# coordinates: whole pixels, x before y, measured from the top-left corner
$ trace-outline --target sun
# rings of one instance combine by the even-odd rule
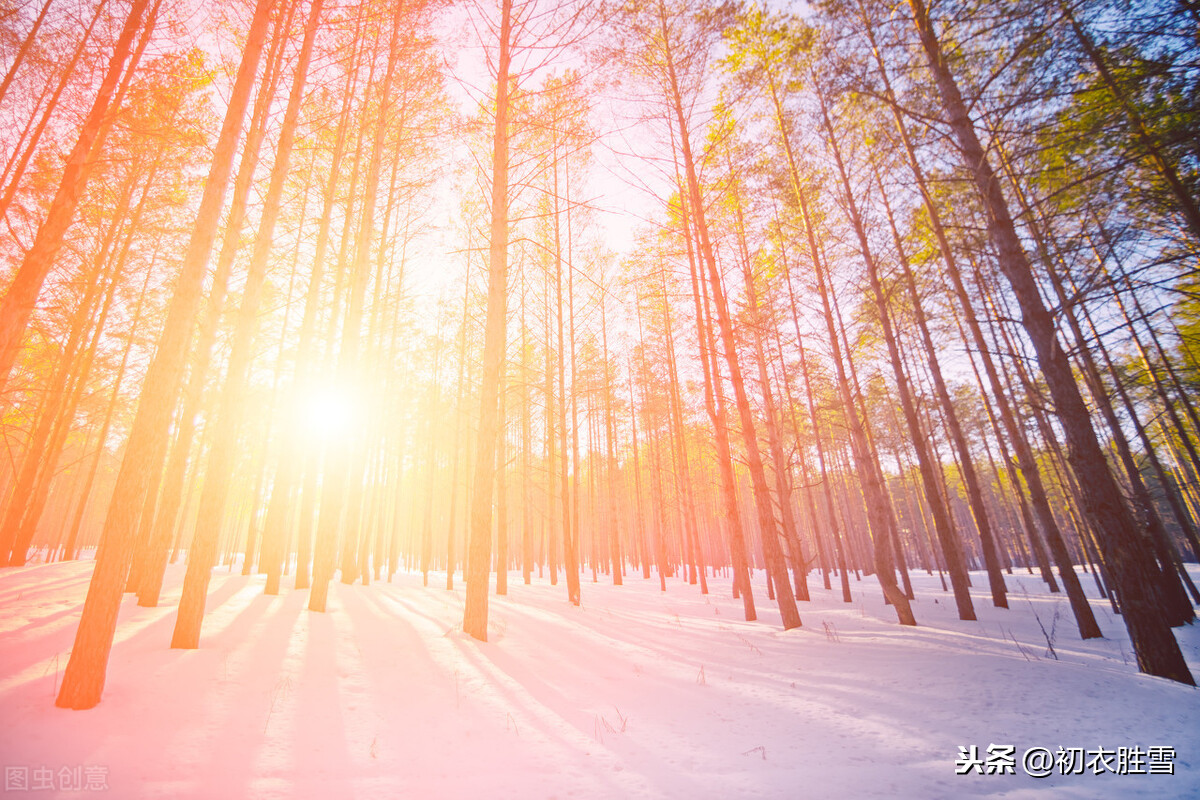
[[[351,392],[337,386],[324,386],[307,392],[300,403],[297,423],[303,436],[313,441],[320,442],[336,440],[348,434],[358,416],[358,404]]]

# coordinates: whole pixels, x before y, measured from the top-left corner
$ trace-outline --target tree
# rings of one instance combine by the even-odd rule
[[[142,394],[108,513],[84,609],[56,703],[58,707],[78,709],[94,707],[100,700],[115,629],[118,607],[133,554],[133,535],[151,472],[160,466],[171,414],[180,385],[193,322],[199,303],[206,264],[217,230],[220,211],[257,66],[263,48],[273,0],[258,0],[193,230],[181,268],[158,349],[143,381]]]
[[[708,281],[734,395],[753,487],[758,521],[770,577],[777,589],[776,596],[785,629],[797,627],[801,624],[780,548],[772,503],[757,439],[756,428],[738,357],[732,321],[720,271],[716,261],[708,225],[681,85],[679,69],[703,70],[703,46],[718,34],[729,21],[729,8],[720,8],[711,13],[685,6],[669,9],[664,0],[660,0],[654,10],[641,18],[631,18],[630,27],[645,49],[645,68],[660,84],[678,141],[692,223],[695,227],[700,263]],[[696,81],[697,75],[691,74],[688,81]]]
[[[297,122],[316,36],[321,23],[322,0],[313,0],[283,120],[263,212],[258,229],[237,319],[228,367],[214,422],[214,442],[208,456],[205,483],[200,498],[197,528],[189,554],[187,570],[171,647],[194,649],[198,644],[208,585],[228,493],[241,420],[245,407],[257,317],[285,181],[288,175]]]
[[[1067,439],[1070,463],[1080,486],[1085,511],[1098,535],[1105,560],[1122,601],[1123,613],[1142,671],[1192,685],[1194,681],[1168,625],[1159,612],[1146,560],[1133,534],[1135,524],[1112,477],[1066,355],[1059,342],[1052,317],[1042,301],[1031,266],[1015,228],[1005,197],[968,113],[957,84],[945,58],[931,18],[923,0],[910,0],[913,19],[965,166],[970,173],[986,212],[987,229],[997,252],[999,266],[1011,286],[1021,310],[1023,327],[1029,337]]]
[[[507,313],[508,185],[508,116],[513,18],[513,0],[501,0],[501,17],[498,41],[491,191],[491,221],[489,245],[487,306],[479,421],[472,492],[467,586],[463,630],[480,641],[487,641],[487,596],[491,566],[492,500],[495,486],[497,441],[501,427],[499,400],[505,348]]]
[[[0,303],[0,392],[4,388],[16,358],[24,331],[43,284],[52,267],[77,208],[80,198],[97,161],[95,151],[102,147],[110,109],[120,83],[136,66],[138,56],[153,28],[161,0],[134,0],[90,109],[64,167],[62,178],[47,216]],[[143,35],[142,46],[135,51],[135,36]]]

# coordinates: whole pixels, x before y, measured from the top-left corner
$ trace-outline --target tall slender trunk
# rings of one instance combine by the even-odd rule
[[[553,270],[550,264],[546,265],[543,298],[544,387],[546,489],[546,557],[551,586],[556,586],[558,579],[558,551],[559,533],[557,528],[562,518],[557,509],[557,502],[565,502],[565,495],[559,496],[555,488],[559,480],[558,458],[557,451],[560,421],[556,405],[555,385],[558,369],[555,363],[555,353],[561,353],[561,342],[557,350],[551,345],[554,340],[554,312],[556,307],[551,302],[552,295],[558,297],[559,271],[555,260]],[[554,253],[549,253],[550,260],[555,259]],[[552,288],[551,280],[552,272],[555,282]]]
[[[896,383],[897,394],[915,452],[926,495],[926,500],[946,562],[960,619],[973,621],[976,617],[969,591],[969,580],[958,533],[953,526],[939,486],[941,467],[931,456],[925,433],[919,421],[908,378],[904,370],[887,300],[876,263],[866,237],[865,228],[852,195],[850,185],[823,98],[821,108],[828,143],[840,176],[847,212],[859,242],[860,252],[864,263]]]
[[[502,364],[498,397],[498,415],[499,419],[497,436],[495,478],[496,514],[495,530],[497,543],[496,564],[496,595],[507,595],[509,561],[508,520],[508,448],[505,427],[507,416],[507,402],[508,388],[506,378],[506,364]]]
[[[679,188],[682,233],[685,240],[704,384],[706,410],[713,426],[721,485],[722,512],[728,529],[729,545],[734,574],[733,589],[735,597],[741,596],[745,619],[750,622],[757,618],[748,563],[745,535],[738,506],[737,489],[729,438],[728,421],[717,358],[706,285],[700,278],[694,250],[692,228],[689,222],[688,203],[681,179],[676,169],[676,184]]]
[[[607,293],[602,274],[600,284],[602,362],[604,373],[603,379],[606,458],[605,480],[608,503],[608,533],[609,555],[612,566],[613,585],[623,585],[624,560],[622,550],[619,521],[620,517],[618,491],[620,483],[620,471],[616,451],[617,430],[614,409],[614,395],[611,363],[609,358],[607,308]]]
[[[403,106],[396,108],[392,93],[401,60],[401,31],[408,19],[401,5],[391,10],[391,26],[386,48],[387,57],[384,78],[378,85],[378,104],[370,131],[370,152],[364,186],[361,191],[362,206],[358,213],[349,281],[349,293],[338,365],[342,385],[350,385],[361,379],[370,349],[369,329],[364,331],[366,290],[374,275],[372,256],[376,247],[381,249],[387,244],[382,238],[377,241],[375,233],[376,210],[378,206],[388,128],[394,125],[402,128]],[[357,560],[365,534],[360,525],[364,501],[364,477],[369,461],[369,448],[359,429],[349,436],[344,450],[346,509],[340,558],[341,583],[351,584],[365,573],[367,566]],[[315,587],[318,599],[325,591],[325,587]],[[368,81],[368,87],[375,89],[375,81]],[[374,284],[378,287],[381,279],[375,276]]]
[[[576,606],[581,602],[579,576],[581,569],[581,555],[582,505],[580,497],[581,470],[580,425],[578,418],[578,405],[581,397],[577,350],[577,321],[575,296],[574,241],[573,235],[569,153],[565,153],[562,160],[564,169],[564,207],[562,213],[566,222],[565,244],[559,251],[563,256],[560,265],[565,266],[567,279],[567,335],[569,351],[571,389],[569,426],[564,421],[564,457],[566,451],[565,433],[570,430],[570,501],[571,519],[568,528],[570,549],[566,554],[568,596]],[[557,199],[559,191],[556,170],[555,193]],[[560,217],[556,214],[556,226]],[[567,395],[563,394],[563,403]]]
[[[490,239],[489,243],[488,296],[480,396],[480,416],[475,455],[475,468],[471,501],[468,571],[463,630],[480,641],[487,641],[488,590],[491,561],[492,501],[495,484],[497,438],[503,426],[499,399],[505,355],[507,311],[507,288],[509,132],[508,128],[512,23],[512,0],[502,0],[497,67],[495,118],[493,149]]]
[[[563,270],[565,262],[560,223],[560,198],[558,175],[559,156],[555,139],[552,169],[553,183],[553,233],[554,239],[556,319],[557,327],[558,428],[562,439],[559,443],[560,461],[558,471],[564,565],[569,601],[578,606],[580,599],[577,535],[576,529],[579,514],[575,496],[571,489],[570,465],[579,448],[571,446],[570,437],[577,441],[577,429],[572,433],[572,426],[568,424],[566,387],[567,359],[567,325],[573,326],[573,306],[569,303],[565,313],[572,318],[569,324],[564,314]]]
[[[651,423],[649,404],[644,401],[643,408],[647,422],[646,426],[650,456],[650,466],[652,486],[651,505],[654,510],[653,522],[654,538],[653,546],[655,563],[659,578],[660,590],[665,592],[668,567],[664,541],[664,510],[666,503],[662,488],[660,455],[658,443],[657,426]],[[644,386],[650,375],[645,358],[645,346],[639,348],[640,370]],[[639,295],[636,304],[638,323],[638,342],[646,342],[641,312],[641,299]]]
[[[114,378],[112,391],[97,438],[96,450],[78,501],[78,505],[61,556],[61,560],[74,560],[77,555],[77,542],[101,460],[106,451],[106,444],[114,417],[137,331],[142,323],[142,312],[148,291],[152,270],[146,269],[140,291],[131,316],[131,328]]]
[[[660,262],[659,269],[660,284],[663,294],[663,316],[665,348],[668,377],[667,384],[669,419],[669,427],[673,434],[676,485],[677,493],[682,499],[684,534],[684,551],[687,563],[689,583],[694,585],[698,579],[702,585],[702,593],[707,594],[707,583],[703,573],[703,558],[699,551],[696,515],[696,507],[691,470],[686,445],[679,379],[674,342],[674,331],[663,266]]]
[[[693,222],[696,228],[700,260],[706,270],[735,398],[735,404],[739,417],[768,570],[772,581],[778,590],[776,596],[784,629],[799,627],[801,623],[780,548],[770,493],[758,444],[754,419],[737,354],[733,325],[709,234],[695,162],[692,154],[688,126],[672,56],[672,43],[667,31],[664,7],[660,1],[659,6],[663,48],[671,95],[670,100],[678,132]]]
[[[812,429],[813,443],[817,452],[819,477],[826,506],[826,520],[835,549],[844,603],[852,602],[846,566],[846,559],[834,509],[830,476],[827,470],[824,446],[821,435],[804,342],[799,323],[800,314],[790,269],[785,258],[784,271],[800,363],[800,370],[805,382],[806,403]],[[815,525],[817,514],[814,501],[812,510]],[[806,470],[804,477],[806,485],[811,483]],[[807,461],[802,459],[802,468],[807,470]]]
[[[531,585],[534,557],[532,535],[532,495],[531,488],[533,480],[532,449],[533,444],[532,411],[532,371],[528,361],[530,349],[526,311],[525,273],[522,269],[521,316],[521,378],[520,382],[521,402],[521,548],[522,580],[525,585]]]
[[[884,521],[882,546],[889,551],[883,557],[891,559],[890,571],[886,576],[887,582],[895,582],[894,570],[899,570],[903,586],[903,596],[910,601],[914,597],[904,555],[899,546],[899,530],[875,440],[865,393],[860,382],[851,343],[836,295],[831,295],[831,304],[846,356],[845,364],[849,377],[849,396],[857,405],[865,449],[866,461],[855,460],[860,471],[864,464],[871,470],[874,483],[879,489],[873,509],[869,501],[875,491],[860,480],[863,490],[860,494],[868,526],[873,534],[878,529],[871,526],[872,514],[878,515]],[[872,542],[878,560],[881,539],[875,537]],[[892,602],[884,591],[885,602]]]
[[[56,703],[59,707],[81,709],[93,707],[99,702],[116,625],[117,613],[132,555],[137,512],[141,507],[152,471],[159,468],[166,443],[171,412],[175,406],[209,255],[220,220],[220,212],[258,63],[260,59],[274,0],[258,0],[194,226],[168,309],[164,330],[143,382],[142,393],[118,476],[82,615]]]
[[[185,484],[192,447],[204,401],[204,388],[208,380],[234,262],[242,243],[244,222],[269,112],[274,99],[286,33],[278,21],[267,54],[267,64],[251,114],[250,123],[234,182],[229,213],[226,218],[222,244],[206,299],[207,305],[201,322],[183,395],[177,435],[160,480],[161,492],[149,492],[139,528],[139,538],[127,588],[138,591],[138,605],[155,608],[159,598],[170,540],[179,522],[179,511],[184,499]]]
[[[814,558],[819,564],[825,589],[831,589],[829,564],[825,545],[822,540],[819,518],[813,493],[813,487],[807,458],[798,458],[802,487],[808,512],[811,538],[816,554]],[[784,352],[781,325],[773,325],[773,329],[778,356],[779,384],[783,387],[785,404],[790,414],[795,444],[797,451],[802,450],[801,425],[798,412],[799,405],[794,395]],[[786,257],[781,246],[785,279],[790,282]],[[805,563],[806,570],[811,561]]]
[[[209,580],[227,503],[250,382],[250,368],[253,362],[256,323],[285,182],[288,176],[298,117],[320,13],[322,0],[314,0],[282,125],[262,214],[255,239],[230,350],[229,364],[218,402],[213,425],[213,443],[208,455],[194,536],[189,554],[183,589],[171,644],[173,648],[193,649],[198,646]]]
[[[734,179],[732,161],[727,149],[726,160],[730,175],[736,237],[746,291],[747,309],[752,316],[751,330],[753,346],[763,404],[763,423],[767,433],[768,447],[774,474],[783,538],[788,545],[794,583],[795,599],[805,601],[809,600],[807,577],[808,566],[801,544],[792,501],[792,486],[790,468],[784,454],[779,412],[769,376],[763,331],[767,329],[766,311],[759,305],[757,281],[753,271],[746,236],[745,223],[738,181]]]
[[[1108,570],[1122,603],[1123,615],[1142,671],[1191,685],[1195,682],[1171,631],[1156,605],[1151,565],[1138,545],[1134,522],[1108,467],[1067,356],[1059,344],[1053,319],[1042,301],[1031,266],[1021,244],[998,181],[968,115],[965,104],[941,50],[941,46],[923,0],[910,0],[915,23],[953,132],[986,211],[987,228],[998,255],[999,266],[1009,282],[1020,307],[1023,326],[1030,339],[1067,440],[1069,461],[1081,490],[1083,507],[1097,536]]]
[[[633,472],[635,500],[635,524],[636,532],[632,539],[636,546],[637,557],[640,562],[643,578],[648,580],[650,576],[650,556],[647,547],[643,501],[640,447],[637,430],[638,409],[633,388],[633,370],[631,362],[627,368],[630,405],[630,420],[632,444]]]

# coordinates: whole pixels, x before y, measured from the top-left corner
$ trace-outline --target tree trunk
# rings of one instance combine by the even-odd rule
[[[773,467],[783,538],[789,546],[795,598],[802,601],[809,601],[807,578],[808,565],[803,552],[793,509],[791,475],[783,449],[782,436],[780,432],[780,417],[769,378],[763,333],[768,324],[758,300],[758,289],[750,261],[750,256],[746,240],[744,217],[738,183],[733,177],[732,161],[727,150],[726,159],[730,174],[736,236],[746,290],[747,309],[751,315],[751,331],[763,405],[763,423],[767,433],[768,447]]]
[[[708,312],[709,300],[705,284],[699,277],[694,251],[692,229],[689,223],[688,203],[682,180],[676,173],[676,184],[679,188],[682,230],[685,241],[694,304],[698,343],[704,380],[705,406],[714,430],[718,468],[721,480],[722,511],[728,528],[729,544],[734,574],[733,587],[734,596],[742,599],[745,619],[750,622],[757,618],[749,569],[745,537],[737,500],[737,489],[729,438],[728,421],[710,314]]]
[[[237,447],[247,402],[257,317],[285,181],[289,172],[296,127],[314,40],[319,22],[322,0],[313,0],[312,7],[281,128],[269,184],[249,266],[230,350],[229,364],[213,422],[213,443],[208,455],[197,520],[171,645],[175,648],[193,649],[198,646],[213,559],[225,512],[232,475],[236,467]],[[288,26],[284,22],[279,29],[285,33]]]
[[[502,0],[496,83],[496,96],[492,175],[487,308],[480,400],[480,417],[476,446],[471,504],[467,583],[463,630],[480,641],[487,641],[488,592],[491,563],[492,501],[495,484],[497,439],[504,423],[500,416],[499,399],[505,354],[507,303],[508,196],[509,134],[508,127],[512,22],[512,0]]]
[[[850,185],[829,118],[822,99],[822,115],[828,143],[840,176],[847,212],[859,242],[860,252],[867,270],[868,278],[896,383],[896,388],[902,411],[917,458],[919,470],[925,488],[926,500],[946,562],[960,619],[973,621],[976,617],[969,591],[969,580],[958,533],[953,527],[948,509],[943,502],[939,484],[941,467],[930,455],[925,433],[918,418],[908,379],[902,363],[888,305],[876,264],[867,240],[864,226],[851,193]]]
[[[934,343],[926,319],[912,270],[881,181],[876,176],[887,217],[897,250],[898,258],[913,307],[918,329],[924,346],[931,379],[943,412],[948,433],[957,453],[972,515],[979,533],[994,607],[1008,608],[1006,589],[997,555],[991,520],[984,503],[982,488],[969,447],[944,379]],[[881,288],[877,292],[882,301]]]
[[[208,257],[215,238],[234,155],[263,45],[274,0],[258,0],[198,212],[168,311],[165,328],[143,384],[142,392],[97,553],[96,563],[72,651],[55,705],[75,709],[91,708],[100,701],[124,583],[131,560],[136,519],[152,472],[160,467],[171,415],[179,389],[194,320],[199,306]]]
[[[923,0],[910,0],[918,33],[965,164],[973,178],[986,212],[987,230],[997,252],[1000,268],[1009,282],[1020,307],[1022,323],[1030,339],[1068,443],[1069,461],[1081,488],[1084,510],[1097,534],[1106,563],[1122,604],[1125,619],[1141,671],[1192,685],[1196,684],[1172,633],[1155,604],[1151,572],[1134,533],[1136,525],[1109,470],[1065,352],[1059,344],[1053,321],[1041,298],[1030,263],[1022,247],[998,181],[968,115],[964,101],[942,53],[941,46]]]
[[[736,343],[731,319],[709,235],[695,163],[692,155],[688,127],[671,53],[671,43],[666,29],[665,10],[660,2],[660,17],[672,109],[679,135],[689,199],[699,247],[700,261],[706,270],[730,376],[741,426],[762,540],[767,551],[767,568],[777,589],[776,596],[785,630],[801,626],[801,621],[779,547],[771,497],[757,440],[753,415],[737,355]]]

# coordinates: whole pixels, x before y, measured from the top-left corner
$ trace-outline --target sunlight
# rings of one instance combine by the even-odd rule
[[[326,442],[336,440],[348,434],[359,411],[358,404],[352,393],[341,387],[333,386],[326,386],[310,390],[299,403],[297,418],[298,433],[312,442]]]

